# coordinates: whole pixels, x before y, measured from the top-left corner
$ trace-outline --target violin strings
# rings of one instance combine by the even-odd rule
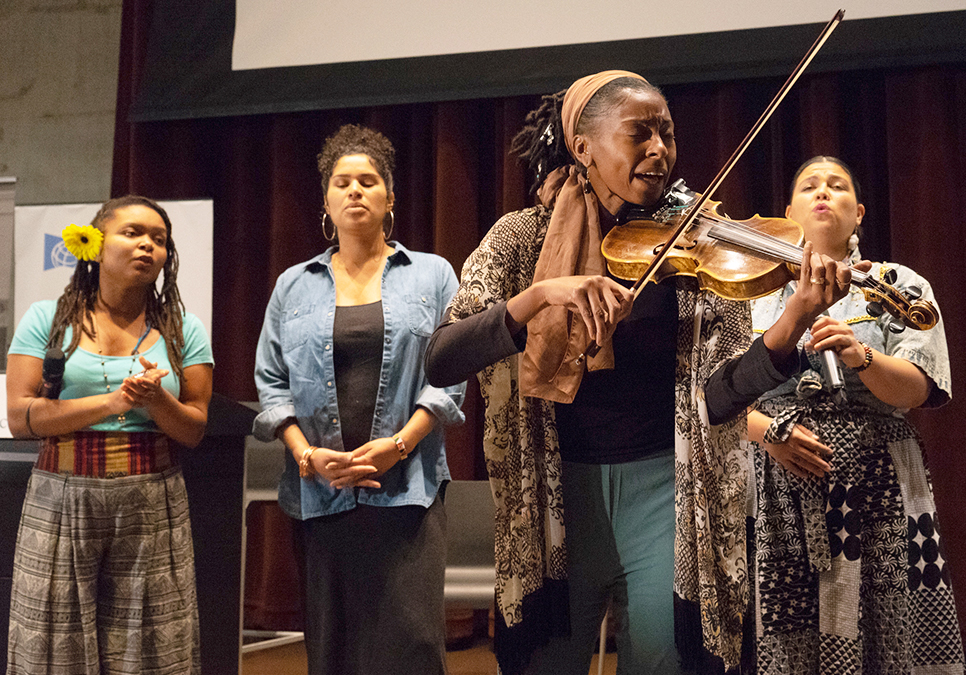
[[[767,254],[782,258],[792,264],[799,264],[802,256],[802,248],[769,234],[761,232],[745,224],[729,220],[707,211],[701,215],[701,220],[714,224],[718,231],[713,227],[708,231],[709,236]],[[877,287],[878,283],[868,273],[857,270],[852,266],[853,281],[859,285]],[[670,211],[683,211],[688,207],[673,207]],[[728,233],[733,233],[730,239]],[[768,251],[768,246],[774,247]]]

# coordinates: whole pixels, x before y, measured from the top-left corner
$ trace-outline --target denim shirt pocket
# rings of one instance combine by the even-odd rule
[[[436,298],[427,294],[408,294],[404,296],[407,318],[411,332],[420,337],[431,337],[436,327],[436,322],[439,315]]]
[[[281,344],[283,352],[290,353],[305,344],[311,333],[311,325],[312,315],[315,309],[315,303],[308,303],[297,306],[287,306],[281,321]]]

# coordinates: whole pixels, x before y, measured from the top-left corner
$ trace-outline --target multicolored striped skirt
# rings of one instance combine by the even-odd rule
[[[171,452],[168,437],[157,432],[130,432],[79,431],[72,434],[44,438],[36,467],[50,473],[101,478],[114,478],[163,472],[177,464]]]

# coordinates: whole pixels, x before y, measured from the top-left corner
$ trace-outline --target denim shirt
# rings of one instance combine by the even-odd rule
[[[899,333],[893,333],[887,326],[894,318],[887,312],[877,318],[869,314],[867,309],[868,301],[860,288],[852,286],[847,296],[827,310],[831,316],[850,325],[857,339],[881,353],[904,359],[918,366],[935,384],[923,407],[937,407],[949,401],[951,394],[950,364],[942,320],[933,328],[923,331],[907,328]],[[752,301],[753,327],[756,333],[762,332],[775,323],[795,289],[797,282],[792,282],[768,296]],[[849,403],[859,404],[885,415],[902,416],[906,411],[886,404],[869,391],[852,368],[842,367]],[[914,285],[921,289],[923,298],[938,306],[930,285],[925,279],[907,267],[892,263],[874,263],[870,274],[880,279],[885,269],[895,270],[897,277],[894,286],[901,291]],[[823,379],[820,357],[813,353],[808,353],[811,370],[799,374],[767,394],[762,399],[794,395],[802,377],[810,376],[822,381],[823,388],[829,388]],[[800,350],[811,335],[807,330],[799,342]],[[849,262],[857,262],[859,254],[856,249]]]
[[[409,251],[397,242],[390,242],[396,251],[389,256],[383,272],[381,286],[384,329],[383,354],[370,439],[389,437],[401,429],[420,406],[434,415],[439,423],[409,454],[379,478],[381,489],[354,488],[334,489],[321,477],[299,478],[297,462],[286,449],[286,464],[279,488],[279,505],[292,518],[304,519],[351,510],[358,502],[376,506],[431,505],[442,481],[450,478],[445,456],[443,426],[464,422],[461,407],[466,383],[440,389],[428,385],[422,364],[427,343],[459,283],[449,263],[439,256]],[[333,247],[311,260],[289,268],[279,277],[269,303],[256,352],[255,379],[262,411],[254,420],[253,435],[264,441],[274,440],[280,423],[294,416],[310,445],[346,452],[342,442],[333,353],[333,332],[336,296],[332,262]]]

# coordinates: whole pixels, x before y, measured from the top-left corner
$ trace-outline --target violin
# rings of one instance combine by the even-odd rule
[[[670,276],[681,275],[696,277],[700,287],[727,299],[748,300],[768,295],[798,277],[797,268],[802,261],[804,233],[798,222],[785,218],[763,218],[758,216],[742,221],[731,220],[719,213],[720,202],[708,201],[664,257],[660,255],[667,242],[668,224],[681,217],[698,199],[680,178],[666,192],[661,206],[649,220],[629,220],[613,228],[603,240],[602,249],[610,273],[617,278],[633,281],[648,275],[656,283]],[[907,327],[917,330],[929,330],[937,324],[939,317],[934,304],[921,299],[921,289],[912,285],[902,292],[893,286],[896,277],[894,270],[885,270],[881,279],[852,267],[852,284],[864,291],[870,315],[879,317],[887,310],[893,317],[888,329],[897,334]],[[660,257],[660,267],[649,275],[649,266]]]
[[[702,194],[696,195],[670,233],[664,228],[665,237],[649,245],[652,252],[644,274],[637,279],[631,289],[636,297],[645,284],[658,274],[667,275],[679,264],[683,274],[687,270],[711,283],[718,283],[718,277],[708,274],[698,275],[698,265],[676,260],[679,250],[703,248],[702,232],[708,232],[706,241],[711,241],[710,230],[714,228],[717,235],[724,232],[742,239],[754,230],[748,223],[728,222],[727,226],[719,227],[726,219],[704,207],[818,52],[844,17],[844,12],[840,9],[828,23],[731,156]],[[868,274],[853,269],[853,283],[859,282],[870,298],[870,311],[888,309],[897,320],[890,323],[890,330],[901,331],[907,324],[920,330],[934,326],[938,320],[938,314],[929,302],[911,300],[894,289],[888,288],[889,282],[872,279]],[[783,264],[800,264],[802,253],[798,246],[774,234],[774,258]],[[679,244],[685,233],[691,233],[692,222],[703,218],[714,223],[705,230],[697,229],[691,235],[692,239]],[[601,349],[594,340],[574,361],[581,365],[588,356],[594,356]],[[729,241],[728,245],[742,247],[760,256],[772,248],[758,249]],[[617,267],[627,266],[627,255],[619,253]],[[746,297],[756,297],[768,292],[751,291]],[[776,284],[772,290],[776,290],[785,283],[770,282]],[[759,221],[772,221],[785,219],[762,219],[755,217]],[[740,286],[743,281],[737,280],[731,287]],[[758,240],[765,233],[758,233],[753,239]],[[726,240],[715,238],[717,246]],[[909,297],[916,292],[909,288]],[[641,227],[636,229],[658,229]]]

